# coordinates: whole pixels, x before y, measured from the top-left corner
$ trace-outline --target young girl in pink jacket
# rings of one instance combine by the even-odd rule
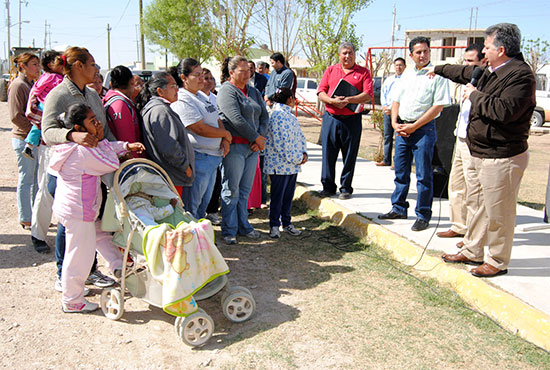
[[[142,143],[110,142],[103,138],[103,129],[92,110],[85,104],[75,104],[70,107],[65,115],[64,126],[69,127],[74,126],[75,131],[86,132],[97,137],[99,141],[97,147],[89,147],[70,142],[54,146],[49,171],[58,178],[53,207],[53,211],[56,217],[66,228],[66,245],[65,256],[62,268],[62,307],[64,312],[92,312],[99,306],[84,299],[84,285],[93,262],[96,248],[105,259],[111,272],[121,269],[122,257],[119,251],[111,242],[111,235],[101,230],[100,223],[96,221],[101,203],[100,176],[115,171],[119,166],[118,156],[128,151],[142,152],[144,148]]]

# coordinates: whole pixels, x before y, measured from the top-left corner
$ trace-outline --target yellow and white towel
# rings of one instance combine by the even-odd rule
[[[170,224],[163,224],[149,228],[146,233],[143,240],[143,250],[152,276],[163,285],[162,299],[163,311],[175,316],[187,316],[198,310],[195,300],[191,297],[205,285],[216,278],[229,272],[229,268],[214,243],[214,234],[210,220],[201,220],[200,222],[180,223],[175,230]]]

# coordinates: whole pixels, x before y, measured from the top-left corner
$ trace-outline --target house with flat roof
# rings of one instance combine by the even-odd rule
[[[473,43],[479,43],[483,45],[485,33],[485,29],[426,29],[422,30],[405,30],[405,42],[404,46],[408,47],[410,40],[416,37],[421,36],[427,37],[430,41],[430,46],[462,46],[463,48],[451,49],[433,49],[431,55],[431,61],[434,65],[443,64],[461,64],[463,59],[465,47]],[[412,62],[408,56],[409,53],[407,51],[407,63]]]

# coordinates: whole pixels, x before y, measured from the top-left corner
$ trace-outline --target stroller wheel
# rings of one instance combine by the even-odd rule
[[[233,286],[231,287],[227,287],[222,296],[221,302],[223,303],[229,296],[238,292],[247,294],[252,297],[253,297],[252,293],[247,288],[240,286]]]
[[[124,311],[124,299],[120,291],[116,289],[103,289],[101,296],[101,308],[103,312],[106,317],[112,320],[118,320],[123,315]]]
[[[214,323],[211,317],[199,308],[199,311],[184,318],[182,317],[177,317],[174,324],[176,331],[184,343],[190,346],[198,346],[202,345],[208,341],[212,335],[214,330]]]
[[[256,304],[253,297],[245,292],[240,291],[230,295],[224,300],[222,304],[223,312],[227,319],[234,322],[242,322],[248,320],[254,312]]]

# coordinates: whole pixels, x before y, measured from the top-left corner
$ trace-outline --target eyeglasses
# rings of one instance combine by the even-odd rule
[[[101,69],[100,65],[99,65],[95,63],[92,65],[99,70],[101,70]]]
[[[203,74],[202,72],[196,72],[194,73],[190,73],[189,76],[199,77],[199,78],[204,75]]]
[[[212,80],[215,78],[211,77],[204,77],[205,80]]]

